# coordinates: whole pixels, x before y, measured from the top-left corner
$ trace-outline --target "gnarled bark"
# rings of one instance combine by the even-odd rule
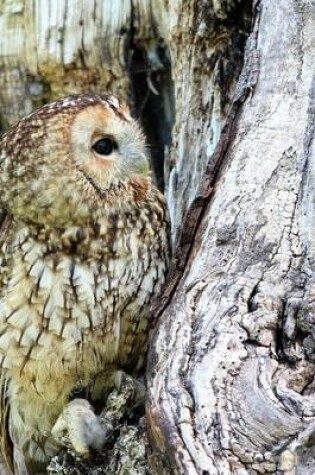
[[[195,235],[191,240],[184,273],[179,268],[173,271],[168,290],[172,296],[155,307],[162,313],[152,341],[149,364],[148,403],[151,437],[160,455],[159,463],[169,473],[192,474],[247,474],[252,473],[307,474],[314,473],[314,329],[313,325],[314,293],[314,178],[315,155],[313,146],[314,122],[314,77],[312,61],[315,51],[314,21],[315,9],[308,1],[278,1],[263,0],[259,3],[246,50],[245,63],[224,132],[201,185],[199,203],[201,214]],[[212,173],[214,159],[217,165],[216,174]],[[201,109],[199,119],[204,119]]]

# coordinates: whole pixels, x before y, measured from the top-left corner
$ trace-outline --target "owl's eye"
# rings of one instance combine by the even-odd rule
[[[93,143],[92,148],[97,154],[106,156],[111,154],[114,150],[118,148],[117,144],[113,139],[109,138],[103,138]]]

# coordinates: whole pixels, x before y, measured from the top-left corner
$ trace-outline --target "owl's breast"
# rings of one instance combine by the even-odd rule
[[[46,246],[27,235],[25,231],[19,233],[14,251],[12,272],[7,291],[0,304],[0,353],[2,368],[44,374],[48,377],[64,372],[70,373],[77,372],[81,378],[92,369],[95,373],[110,363],[126,365],[142,347],[143,352],[147,323],[147,310],[150,299],[163,282],[167,264],[167,237],[162,228],[156,234],[151,227],[141,232],[122,228],[109,243],[105,237],[89,244],[93,252],[93,258],[83,259],[76,254],[49,251]]]

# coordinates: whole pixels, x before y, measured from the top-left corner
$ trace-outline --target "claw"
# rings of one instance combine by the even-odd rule
[[[84,457],[89,457],[91,448],[97,451],[101,450],[108,436],[108,431],[102,425],[99,419],[95,414],[93,408],[86,399],[74,399],[68,403],[54,425],[51,432],[56,441],[67,447],[72,446],[77,453]]]

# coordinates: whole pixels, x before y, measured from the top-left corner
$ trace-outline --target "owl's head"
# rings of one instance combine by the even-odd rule
[[[141,198],[149,186],[148,171],[148,162],[144,136],[137,122],[131,118],[127,106],[115,97],[91,94],[79,94],[65,98],[47,105],[22,119],[3,136],[0,143],[0,205],[7,209],[14,216],[23,221],[62,227],[70,223],[79,224],[109,206],[119,207]]]

